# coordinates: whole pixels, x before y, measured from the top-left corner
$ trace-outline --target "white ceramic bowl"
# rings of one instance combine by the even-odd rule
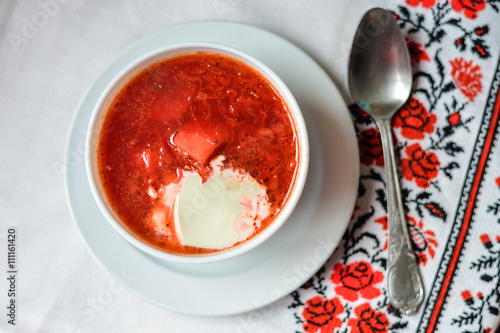
[[[249,251],[258,246],[271,237],[285,222],[292,213],[301,195],[306,180],[309,161],[309,146],[306,126],[300,109],[294,97],[282,80],[270,69],[258,60],[240,50],[224,45],[205,42],[191,42],[171,45],[163,47],[141,56],[124,68],[108,85],[101,95],[98,102],[93,110],[86,137],[86,162],[87,174],[93,195],[100,209],[106,218],[119,234],[136,247],[152,255],[172,262],[189,263],[206,263],[219,261],[231,258]],[[173,57],[177,55],[197,52],[207,52],[221,54],[238,59],[255,69],[265,76],[278,91],[286,103],[292,116],[298,140],[299,152],[299,158],[298,169],[292,190],[283,208],[268,227],[255,236],[239,245],[219,252],[200,255],[185,255],[167,252],[143,241],[134,234],[120,219],[110,206],[100,181],[97,162],[97,150],[102,124],[111,103],[123,87],[136,75],[149,66],[159,61]]]

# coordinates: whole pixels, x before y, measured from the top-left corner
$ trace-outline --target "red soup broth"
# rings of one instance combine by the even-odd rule
[[[178,182],[182,170],[197,172],[205,182],[214,174],[210,162],[218,156],[224,156],[222,169],[239,170],[248,174],[259,184],[265,187],[270,212],[250,238],[269,226],[282,209],[293,186],[298,163],[298,145],[294,124],[287,106],[280,94],[262,74],[239,60],[225,55],[204,52],[181,55],[158,62],[145,69],[128,82],[115,97],[103,121],[98,148],[98,168],[102,184],[109,203],[124,224],[139,238],[149,244],[168,252],[183,254],[209,253],[223,250],[183,245],[177,236],[173,214],[166,214],[162,226],[167,232],[159,233],[151,222],[154,207],[158,204],[158,197],[151,196],[151,191],[156,193],[169,184]]]

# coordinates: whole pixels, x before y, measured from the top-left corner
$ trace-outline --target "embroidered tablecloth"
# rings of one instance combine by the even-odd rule
[[[18,314],[16,327],[7,323],[7,285],[3,276],[0,291],[0,331],[29,332],[340,332],[496,332],[500,323],[500,95],[500,0],[300,1],[248,1],[236,0],[188,1],[120,2],[41,0],[35,1],[1,1],[0,6],[0,170],[0,240],[5,248],[8,226],[15,226],[19,234],[18,253],[19,263]],[[244,314],[222,317],[201,317],[178,314],[148,303],[120,286],[93,260],[80,238],[66,199],[65,185],[58,166],[64,163],[69,130],[79,102],[98,75],[116,55],[136,40],[174,24],[202,20],[225,20],[245,23],[265,28],[294,42],[317,60],[331,76],[348,104],[352,103],[348,95],[346,72],[349,49],[359,20],[368,9],[379,5],[391,11],[406,36],[414,73],[413,94],[393,120],[393,126],[408,225],[426,290],[426,299],[416,315],[405,316],[389,304],[385,279],[387,251],[387,221],[384,164],[378,131],[373,121],[355,106],[350,107],[359,145],[361,169],[357,200],[351,221],[338,247],[326,263],[309,281],[292,293],[266,307]],[[2,250],[0,261],[7,261],[7,252]]]
[[[413,94],[394,118],[392,124],[400,160],[404,201],[409,229],[426,290],[425,300],[417,315],[405,316],[388,302],[385,271],[387,255],[387,214],[385,190],[384,162],[379,134],[374,122],[355,106],[351,107],[359,142],[361,168],[358,198],[351,222],[339,246],[327,264],[306,284],[291,294],[289,307],[302,331],[310,332],[404,332],[493,332],[500,323],[500,153],[499,146],[500,74],[498,24],[500,2],[460,0],[442,1],[428,0],[385,3],[399,24],[406,37],[414,74]]]

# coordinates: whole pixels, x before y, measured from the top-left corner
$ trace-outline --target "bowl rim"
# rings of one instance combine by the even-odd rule
[[[276,73],[266,65],[256,58],[241,50],[224,44],[209,42],[199,42],[191,41],[165,45],[139,56],[133,61],[124,66],[106,85],[92,111],[86,134],[85,149],[85,160],[86,172],[93,198],[108,222],[122,237],[137,248],[149,254],[170,262],[194,264],[218,262],[238,256],[250,251],[266,241],[281,228],[293,212],[299,200],[306,182],[309,164],[309,143],[306,124],[299,106],[291,91]],[[115,218],[110,212],[99,191],[96,184],[92,163],[92,149],[97,146],[92,144],[95,137],[94,132],[97,121],[97,117],[106,100],[110,97],[110,93],[123,78],[135,70],[129,80],[149,66],[163,60],[158,60],[148,63],[151,58],[166,52],[191,48],[196,50],[179,52],[172,56],[201,52],[218,53],[240,60],[262,74],[278,92],[286,103],[294,125],[298,142],[298,150],[299,162],[292,190],[289,194],[283,207],[271,224],[256,235],[237,246],[229,249],[202,255],[189,255],[167,252],[156,248],[137,237],[131,231],[127,231]],[[97,140],[100,136],[101,129],[99,128]]]

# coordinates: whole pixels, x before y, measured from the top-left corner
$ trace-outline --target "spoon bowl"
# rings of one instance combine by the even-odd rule
[[[373,8],[365,14],[355,35],[349,61],[349,89],[354,100],[364,111],[375,117],[391,117],[407,100],[412,88],[412,73],[409,55],[403,35],[397,23],[389,12],[381,8]]]
[[[355,102],[366,112],[371,115],[379,127],[382,143],[385,165],[387,185],[387,203],[389,236],[388,247],[387,276],[388,295],[393,306],[400,309],[405,314],[415,313],[422,302],[424,297],[424,289],[421,277],[412,247],[402,201],[401,192],[397,170],[390,121],[395,112],[404,105],[411,92],[412,86],[412,70],[408,51],[404,37],[397,23],[389,12],[381,8],[373,8],[366,13],[362,19],[355,35],[349,61],[348,76],[350,93]]]

